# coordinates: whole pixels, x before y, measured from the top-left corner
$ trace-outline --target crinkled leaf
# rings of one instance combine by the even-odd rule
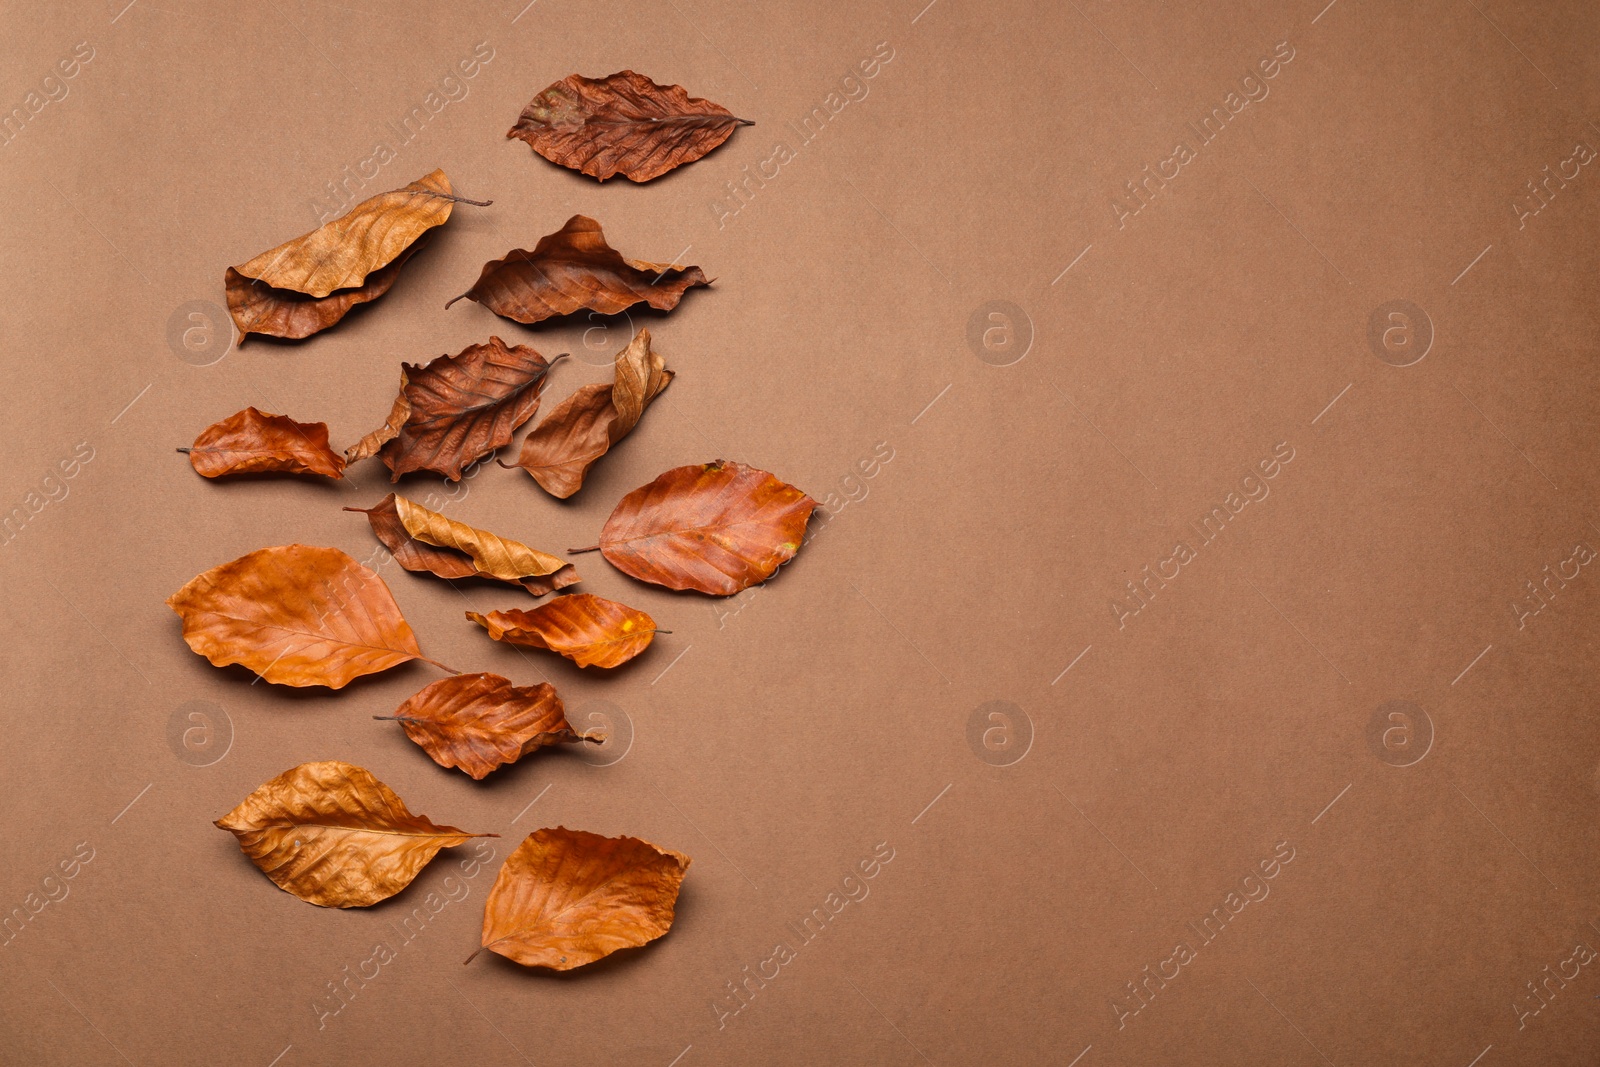
[[[592,594],[582,593],[559,597],[533,610],[494,611],[486,615],[468,611],[467,618],[482,625],[492,639],[526,647],[548,649],[573,660],[580,668],[593,665],[611,669],[633,658],[650,645],[657,630],[653,619],[646,613]]]
[[[264,413],[253,407],[249,407],[205,429],[186,451],[194,470],[209,479],[231,474],[271,472],[320,475],[332,478],[342,478],[345,459],[329,447],[329,433],[325,423],[301,423],[284,416]]]
[[[240,344],[251,333],[290,339],[301,339],[334,325],[356,306],[376,300],[392,287],[405,263],[421,246],[421,242],[407,248],[389,264],[369,274],[361,286],[337,291],[325,297],[315,297],[290,289],[276,288],[258,280],[246,277],[230,266],[225,273],[225,289],[228,308],[240,333]]]
[[[567,721],[561,699],[549,683],[517,688],[502,676],[488,673],[462,674],[434,682],[403,703],[393,716],[373,716],[378,719],[400,721],[408,737],[443,767],[460,769],[478,781],[500,766],[547,745],[604,740],[599,735],[578,735]]]

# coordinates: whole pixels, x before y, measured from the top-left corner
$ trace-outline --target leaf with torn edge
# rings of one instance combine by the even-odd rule
[[[764,471],[735,462],[719,461],[675,468],[623,497],[604,526],[598,548],[609,562],[633,578],[679,590],[693,590],[726,597],[768,578],[798,551],[815,501],[797,488]]]
[[[407,700],[392,716],[373,716],[377,719],[400,721],[408,737],[443,767],[460,769],[478,781],[494,770],[546,745],[604,740],[602,736],[576,733],[565,717],[564,706],[554,687],[547,683],[526,687],[514,687],[507,678],[489,673],[462,674],[434,682]]]
[[[532,832],[504,863],[486,901],[481,946],[526,966],[571,970],[625,948],[641,946],[666,934],[672,925],[679,890],[691,858],[633,837],[611,838],[557,826]]]
[[[636,182],[646,182],[685,163],[696,161],[724,143],[739,125],[754,125],[717,104],[689,96],[681,86],[663,86],[629,69],[598,80],[573,74],[549,86],[532,99],[506,137],[525,140],[539,154],[557,164],[585,173],[602,181],[619,173]]]
[[[351,460],[377,452],[391,471],[391,482],[412,471],[429,470],[459,482],[463,469],[510,442],[516,429],[536,414],[543,385],[552,362],[528,346],[508,346],[495,335],[487,343],[469,346],[455,356],[442,355],[425,366],[402,364],[402,386],[385,426],[367,435],[351,451]]]
[[[343,476],[345,459],[329,447],[329,433],[325,423],[301,423],[284,416],[264,413],[251,406],[203,430],[191,446],[178,451],[187,453],[194,470],[209,479],[232,474],[271,472],[320,475],[337,479]]]
[[[519,543],[456,521],[392,493],[370,509],[347,507],[343,510],[366,514],[375,535],[406,570],[429,573],[448,579],[476,577],[519,585],[537,597],[580,581],[572,564]]]
[[[520,646],[547,649],[573,660],[579,666],[615,667],[637,656],[651,643],[657,630],[653,619],[644,612],[592,594],[582,593],[562,596],[531,611],[515,610],[492,612],[486,615],[468,611],[467,618],[482,625],[492,639]]]
[[[524,440],[516,466],[525,469],[542,488],[557,498],[569,498],[579,490],[590,467],[635,427],[649,403],[670,384],[674,376],[660,355],[652,351],[649,331],[642,328],[615,359],[614,383],[586,385],[556,407]]]
[[[436,170],[403,188],[369,198],[341,217],[227,270],[225,281],[229,308],[242,339],[252,332],[294,339],[304,337],[335,324],[355,305],[376,299],[392,286],[400,268],[424,233],[447,222],[455,203],[488,204],[455,196],[443,171]]]
[[[446,307],[463,298],[475,300],[500,316],[529,324],[582,310],[614,315],[642,301],[663,312],[675,308],[688,288],[711,284],[699,267],[629,260],[607,244],[598,221],[576,214],[559,231],[541,238],[533,252],[515,248],[503,258],[486,263],[477,282],[467,292],[451,300]]]
[[[451,670],[422,655],[413,633],[381,578],[339,549],[297,544],[261,549],[197,575],[166,601],[183,620],[183,637],[191,649],[217,666],[241,664],[271,683],[302,687],[319,685],[339,690],[355,678],[417,659]]]
[[[411,814],[400,797],[364,768],[337,760],[301,764],[261,785],[215,825],[234,834],[244,854],[279,887],[305,901],[324,907],[365,907],[390,897],[404,889],[441,849],[497,834],[473,834]]]

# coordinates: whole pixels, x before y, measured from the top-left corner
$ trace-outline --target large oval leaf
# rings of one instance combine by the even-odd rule
[[[636,182],[646,182],[683,164],[699,159],[726,141],[739,125],[754,125],[715,103],[689,96],[681,86],[663,86],[629,69],[598,80],[572,74],[541,91],[526,107],[506,137],[523,139],[538,153],[553,162],[603,180],[620,173]]]
[[[279,887],[308,902],[327,907],[358,907],[372,905],[403,890],[440,849],[492,834],[473,834],[411,814],[396,794],[364,768],[339,761],[303,763],[260,786],[214,825],[234,833],[244,854]]]
[[[719,461],[675,468],[624,497],[604,526],[598,547],[608,561],[633,578],[671,588],[727,596],[768,578],[798,551],[815,501],[800,490],[763,471],[738,462]]]
[[[563,702],[549,683],[519,688],[502,676],[486,673],[456,675],[433,683],[407,700],[392,716],[374,716],[375,719],[400,721],[408,737],[443,767],[461,769],[478,781],[497,768],[544,746],[604,738],[576,733],[565,716]]]
[[[525,965],[569,971],[623,948],[640,946],[664,935],[672,924],[677,896],[691,858],[632,837],[611,838],[557,826],[531,833],[505,862],[486,901],[481,946]]]
[[[423,658],[413,633],[381,578],[339,549],[295,544],[258,550],[196,576],[166,601],[183,620],[183,637],[192,649],[218,666],[242,664],[269,682],[300,687],[319,685],[339,690],[355,678]]]

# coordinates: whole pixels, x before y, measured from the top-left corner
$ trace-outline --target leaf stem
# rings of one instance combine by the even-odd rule
[[[479,947],[465,960],[463,961],[463,965],[469,964],[483,951],[483,947]]]
[[[449,200],[453,202],[468,204],[474,206],[486,207],[493,204],[493,200],[485,201],[477,201],[453,194],[443,193],[432,191],[425,191],[426,195]]]
[[[453,675],[459,675],[463,672],[425,656],[419,656],[417,658],[423,661],[441,669]]]
[[[179,447],[175,450],[180,453],[188,454],[192,451],[191,447]]]
[[[577,554],[591,552],[600,550],[601,546],[597,545],[584,548],[568,548],[567,550],[569,554]]]

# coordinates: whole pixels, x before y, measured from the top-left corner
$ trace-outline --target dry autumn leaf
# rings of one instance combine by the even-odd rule
[[[300,687],[320,685],[339,690],[355,678],[417,659],[451,670],[422,655],[412,631],[381,578],[338,549],[295,544],[258,550],[196,576],[166,602],[183,620],[183,637],[192,649],[217,666],[241,664],[269,682]]]
[[[599,735],[577,734],[566,719],[562,700],[548,682],[526,687],[514,687],[507,678],[489,673],[473,673],[450,677],[430,684],[401,705],[394,716],[373,716],[377,719],[400,721],[408,737],[443,767],[460,769],[478,781],[500,766],[547,745],[604,740]]]
[[[671,588],[728,596],[766,579],[798,552],[815,501],[798,489],[763,471],[737,462],[719,461],[675,468],[623,497],[604,526],[598,546],[571,552],[600,550],[608,561],[631,577]]]
[[[602,314],[614,314],[643,301],[662,312],[675,308],[688,288],[711,284],[699,267],[629,260],[607,244],[598,221],[576,214],[559,231],[541,238],[533,252],[515,248],[503,258],[486,263],[476,283],[467,292],[449,301],[446,307],[463,298],[474,300],[501,316],[529,324],[584,309]]]
[[[272,472],[321,475],[332,478],[342,478],[346,460],[329,447],[328,427],[323,423],[301,423],[284,416],[264,413],[253,407],[249,407],[203,430],[191,447],[177,449],[188,454],[194,470],[208,479],[231,474]]]
[[[487,343],[471,345],[455,356],[442,355],[425,366],[402,364],[401,389],[384,427],[367,434],[346,456],[351,461],[378,453],[391,471],[391,482],[416,469],[432,471],[459,482],[463,469],[511,441],[516,429],[537,413],[543,383],[552,364],[531,347],[507,345],[495,335]]]
[[[516,466],[525,469],[540,486],[556,498],[567,499],[579,490],[590,467],[637,424],[649,403],[670,384],[674,376],[660,355],[652,351],[649,331],[642,328],[615,360],[614,383],[585,385],[555,408],[524,440]]]
[[[347,508],[343,510],[365,514],[375,534],[405,570],[427,572],[448,579],[475,577],[518,584],[537,597],[580,581],[572,564],[519,543],[461,523],[391,493],[371,509]]]
[[[541,91],[526,107],[507,137],[522,139],[547,160],[603,180],[619,173],[640,184],[682,165],[699,159],[726,141],[738,126],[754,124],[705,99],[691,98],[681,86],[664,86],[626,69],[599,80],[572,74]]]
[[[365,769],[339,761],[322,761],[299,765],[260,786],[214,825],[234,833],[244,854],[281,888],[305,901],[325,907],[364,907],[388,898],[405,888],[442,848],[497,834],[472,834],[410,813],[401,798]]]
[[[561,827],[542,829],[529,835],[504,863],[486,901],[481,946],[524,965],[567,971],[594,961],[620,949],[641,946],[662,936],[671,928],[680,887],[691,858],[633,837],[612,838]]]
[[[554,651],[572,660],[579,666],[615,667],[637,656],[650,644],[657,630],[653,619],[644,612],[592,594],[580,593],[560,597],[531,611],[516,610],[492,612],[486,615],[468,611],[465,617],[483,626],[492,639],[517,645]]]
[[[455,196],[443,171],[436,170],[404,188],[368,198],[342,217],[227,270],[225,282],[229,308],[243,340],[251,332],[289,338],[302,338],[336,323],[355,305],[376,299],[392,286],[399,269],[423,233],[448,221],[455,203],[488,204]]]

